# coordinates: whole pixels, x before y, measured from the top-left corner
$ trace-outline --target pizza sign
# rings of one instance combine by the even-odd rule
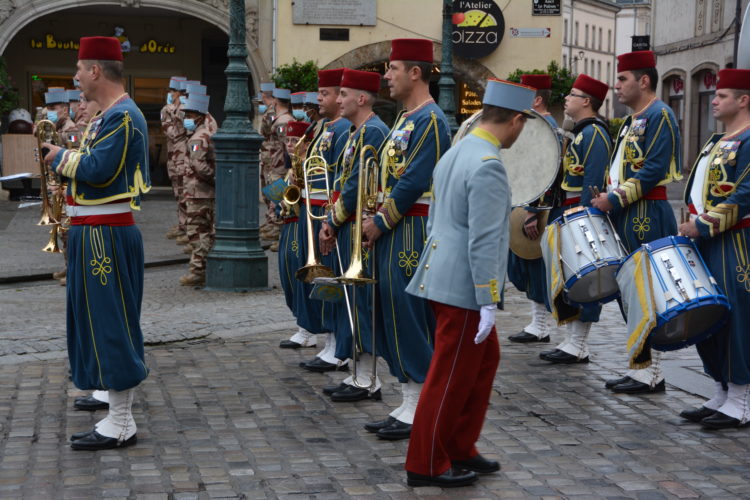
[[[472,59],[482,58],[493,52],[500,45],[505,27],[504,19],[501,10],[494,1],[482,0],[454,0],[453,4],[452,17],[453,30],[452,34],[453,52],[462,57]]]

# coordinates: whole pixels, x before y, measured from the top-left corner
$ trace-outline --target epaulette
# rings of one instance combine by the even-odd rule
[[[491,155],[487,156],[481,157],[482,161],[486,161],[495,160],[500,161],[500,157],[494,155]]]

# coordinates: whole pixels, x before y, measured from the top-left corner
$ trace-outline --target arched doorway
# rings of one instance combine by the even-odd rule
[[[144,113],[148,122],[153,184],[168,184],[166,173],[166,146],[160,122],[160,111],[163,105],[169,76],[182,75],[205,84],[211,97],[210,111],[221,124],[224,118],[223,105],[226,93],[225,68],[227,64],[228,18],[226,11],[196,0],[143,0],[131,3],[141,7],[123,7],[123,2],[99,1],[86,2],[67,0],[40,1],[32,7],[18,7],[6,20],[0,19],[0,52],[5,57],[9,71],[21,95],[21,105],[34,114],[34,109],[43,104],[43,94],[50,85],[71,88],[77,53],[77,42],[81,36],[94,35],[114,36],[116,27],[122,28],[123,49],[130,48],[125,56],[126,88]],[[247,44],[251,50],[250,63],[258,66],[259,58],[253,56],[254,41],[250,39]],[[252,77],[258,73],[251,70],[249,90],[258,86]]]

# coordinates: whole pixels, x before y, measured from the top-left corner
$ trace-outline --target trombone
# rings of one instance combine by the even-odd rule
[[[54,123],[49,120],[40,120],[36,126],[35,135],[37,139],[37,146],[40,169],[40,193],[42,201],[41,217],[37,225],[51,225],[50,236],[47,244],[41,251],[53,253],[60,253],[61,251],[58,240],[59,233],[62,229],[61,223],[64,207],[64,198],[63,185],[60,178],[55,174],[50,174],[44,163],[45,150],[42,146],[44,142],[56,145],[62,145],[61,140]],[[50,184],[55,184],[58,188],[51,200],[48,192]]]
[[[301,191],[304,186],[304,168],[302,158],[300,154],[300,150],[305,140],[304,134],[297,142],[294,147],[291,155],[291,169],[294,181],[286,187],[282,196],[282,215],[290,214],[295,204],[298,204],[301,198]]]
[[[351,237],[353,243],[350,264],[346,271],[335,280],[345,285],[352,285],[352,303],[346,302],[349,309],[349,318],[356,318],[356,293],[358,286],[373,285],[371,301],[371,351],[373,360],[370,381],[366,384],[360,383],[357,378],[357,371],[358,359],[357,336],[354,321],[350,319],[352,332],[352,383],[356,387],[374,392],[377,379],[377,363],[375,333],[376,319],[375,313],[376,303],[376,294],[374,288],[377,281],[374,277],[368,276],[363,262],[362,231],[363,218],[374,216],[376,210],[378,191],[378,179],[379,167],[377,158],[379,150],[371,145],[365,145],[360,150],[357,198]],[[373,246],[369,252],[374,275],[375,263],[375,251]],[[368,152],[372,153],[370,158],[365,158]]]

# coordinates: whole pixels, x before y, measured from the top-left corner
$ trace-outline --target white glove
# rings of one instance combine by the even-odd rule
[[[480,320],[477,333],[474,340],[475,344],[479,344],[486,340],[495,324],[495,314],[497,307],[497,303],[481,306],[480,313]]]

